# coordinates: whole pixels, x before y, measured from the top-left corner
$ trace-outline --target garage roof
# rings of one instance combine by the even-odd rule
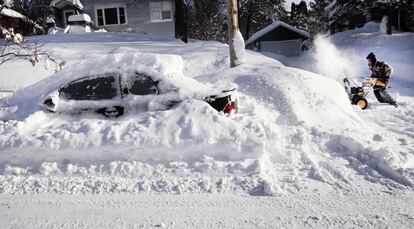
[[[268,33],[279,27],[283,27],[299,34],[305,37],[310,39],[311,37],[309,33],[305,31],[299,29],[285,23],[281,21],[274,21],[273,23],[260,30],[251,36],[246,42],[246,46],[262,37]]]

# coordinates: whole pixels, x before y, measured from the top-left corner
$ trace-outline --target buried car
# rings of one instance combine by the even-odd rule
[[[98,55],[82,60],[77,60],[63,69],[31,85],[22,88],[7,97],[0,99],[0,120],[24,120],[40,110],[58,113],[71,113],[96,112],[109,117],[116,117],[128,113],[162,110],[166,110],[183,101],[194,99],[205,101],[218,111],[228,114],[237,111],[237,103],[235,95],[235,89],[223,90],[232,87],[224,87],[220,89],[202,83],[184,74],[184,62],[180,56],[168,54],[155,54],[135,52],[130,52],[122,49],[106,55]]]
[[[199,99],[206,102],[219,112],[227,114],[237,111],[237,100],[235,96],[235,88],[227,90],[216,90],[212,88],[208,95],[206,92],[195,95],[189,96],[189,93],[182,92],[183,88],[179,88],[159,78],[149,76],[148,74],[136,72],[128,73],[113,72],[79,78],[70,82],[65,84],[45,98],[41,104],[45,110],[53,112],[67,112],[74,113],[92,111],[103,115],[107,117],[118,117],[129,111],[136,111],[138,112],[156,110],[167,110],[186,99],[193,98]]]

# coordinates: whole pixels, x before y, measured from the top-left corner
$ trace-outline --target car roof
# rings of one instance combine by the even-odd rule
[[[27,103],[33,104],[35,102],[39,103],[43,99],[67,83],[84,78],[86,76],[88,77],[111,73],[118,73],[121,75],[131,75],[137,72],[150,76],[155,81],[163,81],[177,88],[187,96],[206,94],[211,93],[211,88],[183,74],[184,63],[181,57],[177,55],[140,53],[135,52],[133,53],[118,53],[103,55],[97,55],[96,58],[92,58],[75,62],[55,74],[40,81],[30,86],[20,89],[7,98],[0,100],[0,106],[4,107],[11,106],[23,106]]]
[[[155,81],[165,81],[176,87],[185,90],[183,91],[198,92],[208,91],[212,89],[183,74],[183,62],[181,57],[177,55],[161,54],[135,53],[118,53],[114,54],[109,54],[104,56],[82,61],[79,63],[75,63],[56,73],[55,74],[40,81],[35,84],[19,90],[14,93],[14,97],[24,97],[29,90],[34,98],[39,94],[49,94],[58,89],[65,84],[77,80],[88,77],[100,76],[106,74],[119,74],[123,76],[132,75],[136,73],[143,74],[149,76]]]

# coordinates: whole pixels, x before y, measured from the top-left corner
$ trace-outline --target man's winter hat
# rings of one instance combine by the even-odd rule
[[[376,58],[375,54],[371,52],[372,53],[368,53],[370,54],[365,58],[367,59],[376,60]]]

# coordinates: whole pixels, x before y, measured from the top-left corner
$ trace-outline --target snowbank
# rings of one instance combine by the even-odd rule
[[[376,119],[376,112],[391,113],[387,108],[375,108],[370,118],[362,118],[361,112],[352,107],[341,84],[331,78],[286,66],[275,60],[250,51],[246,52],[245,64],[228,70],[228,46],[215,42],[190,41],[188,45],[170,38],[154,38],[132,34],[103,33],[96,34],[45,36],[32,38],[45,41],[68,61],[67,68],[52,76],[14,93],[11,97],[1,100],[2,114],[14,119],[0,123],[0,193],[76,193],[155,192],[159,193],[242,192],[257,195],[284,193],[293,193],[303,190],[321,189],[349,193],[370,192],[371,188],[392,190],[409,188],[413,181],[412,171],[414,164],[411,149],[414,144],[408,133],[414,124],[407,118],[414,114],[412,103],[407,103],[401,111],[379,117],[384,120],[399,119],[404,129],[384,131],[369,119]],[[234,85],[238,87],[239,113],[229,117],[219,114],[206,103],[191,98],[168,111],[133,112],[117,119],[107,119],[93,115],[60,115],[44,113],[37,108],[37,101],[58,88],[62,83],[87,74],[97,74],[114,70],[122,72],[141,71],[167,80],[194,93],[201,93],[206,88]],[[28,79],[23,70],[19,76],[24,81]]]
[[[244,39],[240,31],[237,31],[234,36],[233,40],[234,48],[235,48],[236,66],[241,64],[245,63],[245,46]]]
[[[352,145],[360,145],[356,142],[363,142],[375,143],[375,147],[370,146],[369,152],[376,156],[375,162],[368,162],[372,160],[361,160],[369,166],[378,168],[379,174],[389,174],[385,177],[392,177],[400,183],[407,183],[382,169],[382,160],[393,169],[400,168],[411,170],[413,158],[412,149],[414,145],[411,136],[413,121],[405,118],[413,114],[412,108],[414,92],[414,82],[410,76],[413,71],[414,61],[414,33],[395,33],[391,35],[384,35],[380,30],[380,23],[368,23],[364,27],[335,34],[331,36],[319,37],[315,40],[314,48],[310,50],[303,56],[296,58],[288,58],[272,55],[268,55],[288,65],[310,70],[339,82],[345,77],[353,78],[360,82],[371,74],[368,68],[365,58],[369,52],[374,52],[380,60],[384,61],[391,65],[395,71],[391,77],[390,82],[391,88],[389,89],[400,105],[399,109],[378,103],[372,93],[368,94],[369,109],[361,112],[356,106],[354,109],[359,117],[363,120],[364,126],[356,130],[360,135],[351,134],[355,140],[355,142],[343,145],[344,141],[335,141],[335,145],[342,145],[338,151],[342,151],[342,146],[346,148],[350,147],[355,150]],[[361,159],[366,157],[364,152],[355,158]],[[372,132],[363,136],[362,132]]]

